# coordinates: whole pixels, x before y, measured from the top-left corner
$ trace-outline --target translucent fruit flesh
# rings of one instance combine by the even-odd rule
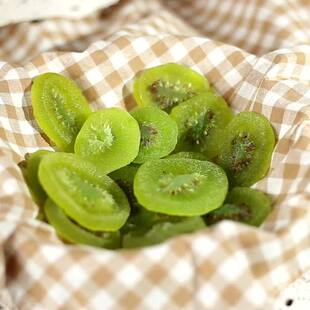
[[[250,186],[265,176],[269,168],[274,147],[275,142],[275,138],[273,130],[268,120],[262,115],[255,112],[241,112],[229,123],[223,135],[219,153],[218,162],[225,170],[230,181],[231,186]]]
[[[90,230],[97,231],[116,231],[125,223],[129,215],[130,209],[127,197],[117,184],[112,179],[105,175],[104,171],[90,162],[79,157],[77,155],[64,153],[53,153],[45,156],[42,160],[39,169],[39,180],[48,195],[66,214],[80,225]]]
[[[171,63],[166,64],[151,68],[144,71],[135,81],[133,95],[138,105],[145,106],[153,105],[168,112],[175,106],[209,89],[209,84],[206,78],[198,73],[187,67],[182,65]]]
[[[194,151],[203,153],[207,158],[211,159],[218,154],[219,141],[223,134],[223,130],[231,120],[233,116],[231,111],[222,97],[217,96],[210,92],[208,92],[197,96],[187,101],[172,109],[171,113],[171,117],[175,120],[178,125],[178,142],[176,147],[176,151]]]
[[[139,152],[137,156],[134,161],[136,163],[142,163],[148,160],[160,158],[165,156],[171,153],[174,149],[177,142],[178,130],[177,125],[173,119],[171,119],[169,115],[163,111],[155,107],[149,106],[151,107],[138,107],[131,111],[131,115],[138,121],[140,127],[141,137]]]
[[[210,225],[216,223],[221,220],[227,219],[242,222],[251,225],[256,226],[260,226],[264,221],[271,211],[271,202],[269,198],[262,192],[250,188],[244,187],[235,187],[232,191],[228,193],[225,203],[222,207],[213,211],[209,213],[205,217],[206,223]]]
[[[225,198],[227,192],[228,184],[227,178],[223,170],[218,166],[210,162],[191,159],[166,159],[149,161],[143,164],[138,170],[134,180],[134,192],[138,201],[142,206],[151,211],[170,215],[185,216],[192,216],[201,215],[206,213],[221,206]]]
[[[86,118],[90,115],[91,111],[87,101],[78,87],[72,80],[56,73],[46,73],[36,77],[34,79],[31,91],[31,96],[34,116],[39,126],[52,142],[62,151],[73,151],[75,139]]]
[[[23,168],[23,173],[27,184],[30,190],[32,196],[34,200],[38,206],[43,206],[47,197],[46,193],[42,187],[39,181],[38,176],[39,165],[43,157],[52,152],[45,150],[39,150],[35,152],[30,154],[26,154],[26,165],[24,169]]]
[[[175,158],[185,158],[190,159],[205,160],[207,159],[206,156],[201,153],[195,152],[179,152],[171,154],[165,158],[169,158],[171,159]]]
[[[164,241],[169,238],[182,234],[189,233],[205,228],[205,224],[201,217],[191,217],[187,218],[181,218],[177,221],[170,222],[168,221],[158,223],[154,225],[148,229],[144,230],[143,229],[129,232],[124,235],[122,244],[124,248],[133,248],[152,245],[157,244]]]
[[[44,206],[44,211],[49,222],[55,229],[58,235],[67,241],[78,244],[90,245],[105,248],[111,249],[115,249],[120,247],[120,234],[117,232],[110,233],[102,232],[94,232],[87,230],[71,220],[64,212],[61,208],[56,205],[51,199],[48,199]]]
[[[140,130],[137,121],[127,112],[119,108],[109,108],[94,113],[86,120],[77,137],[74,148],[76,154],[93,162],[107,173],[118,169],[132,162],[136,157],[138,155],[140,142]]]

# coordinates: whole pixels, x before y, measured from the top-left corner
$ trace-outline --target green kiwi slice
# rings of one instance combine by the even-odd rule
[[[121,227],[122,233],[142,228],[147,228],[151,226],[156,222],[168,218],[168,216],[149,211],[141,206],[138,202],[134,194],[133,185],[134,181],[134,177],[139,167],[136,165],[128,165],[110,173],[109,175],[119,186],[123,190],[127,197],[130,204],[131,210],[130,215],[125,225]]]
[[[170,215],[183,216],[192,216],[201,215],[206,213],[221,206],[226,196],[228,185],[228,181],[224,171],[220,167],[215,164],[210,162],[191,159],[168,159],[162,159],[149,161],[140,166],[134,178],[134,193],[138,201],[142,206],[151,211]]]
[[[135,213],[137,208],[139,207],[135,195],[134,197],[133,187],[134,177],[139,167],[140,166],[134,165],[128,165],[112,172],[108,176],[115,181],[124,192],[126,195],[128,199],[131,209],[131,213]]]
[[[255,112],[241,112],[233,118],[227,127],[223,135],[219,152],[218,162],[225,170],[229,179],[231,186],[249,186],[255,183],[264,177],[268,171],[271,162],[271,158],[275,143],[275,137],[273,129],[267,119],[262,115]]]
[[[174,153],[167,156],[166,158],[171,158],[169,159],[178,158],[196,159],[198,160],[207,160],[206,156],[204,154],[196,152],[176,152],[178,153]]]
[[[29,189],[32,197],[35,202],[38,206],[43,206],[47,197],[46,193],[39,182],[38,175],[39,166],[43,157],[52,152],[45,150],[39,150],[33,153],[27,153],[25,156],[25,162],[21,166],[24,178]]]
[[[136,119],[139,124],[141,135],[140,146],[138,155],[133,162],[137,163],[142,163],[148,160],[160,158],[165,156],[171,153],[174,149],[177,142],[178,130],[177,124],[175,122],[167,113],[155,107],[150,106],[148,107],[136,107],[132,112],[131,110],[131,115]]]
[[[137,104],[141,106],[152,105],[168,112],[175,106],[209,89],[209,84],[206,78],[188,67],[173,63],[168,63],[163,65],[157,66],[146,70],[134,81],[133,94]]]
[[[111,249],[115,249],[120,247],[120,232],[96,232],[88,230],[72,220],[64,213],[62,209],[57,206],[51,199],[47,199],[47,200],[44,206],[44,211],[49,222],[55,229],[58,235],[67,241],[73,243],[78,244],[91,245],[93,246]]]
[[[35,77],[33,83],[31,90],[31,97],[34,116],[40,127],[49,138],[60,150],[69,152],[73,151],[74,142],[77,135],[84,122],[91,112],[90,108],[86,99],[76,84],[70,79],[56,73],[49,72]]]
[[[132,162],[136,157],[138,155],[140,142],[140,130],[137,121],[125,110],[118,108],[107,108],[94,113],[86,120],[77,137],[74,148],[76,154],[93,162],[101,168],[106,173],[116,170]]]
[[[175,151],[190,151],[201,152],[209,159],[211,159],[218,154],[219,141],[223,134],[224,129],[233,117],[232,112],[223,98],[215,95],[208,91],[207,93],[201,94],[183,103],[172,109],[171,116],[176,122],[178,126],[178,141]]]
[[[57,152],[53,152],[44,156],[39,167],[39,180],[42,186],[48,195],[68,216],[87,229],[94,231],[116,231],[125,224],[130,212],[130,207],[126,195],[118,185],[109,177],[105,175],[105,172],[91,162],[84,159],[74,154]]]
[[[170,221],[166,221],[154,224],[151,228],[135,230],[129,232],[123,236],[122,244],[124,248],[135,248],[144,246],[148,246],[160,243],[168,239],[181,234],[190,233],[205,228],[205,223],[201,217],[190,217],[186,218],[179,218],[178,220]]]
[[[222,220],[232,220],[245,223],[251,225],[256,226],[260,226],[264,222],[266,218],[270,213],[272,209],[270,200],[263,192],[249,188],[245,187],[235,187],[228,194],[225,203],[222,207],[215,210],[205,215],[205,220],[208,225],[216,223]]]

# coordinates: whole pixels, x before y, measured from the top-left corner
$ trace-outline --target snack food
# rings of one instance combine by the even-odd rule
[[[232,220],[242,222],[250,225],[257,226],[261,225],[271,211],[271,202],[269,198],[263,193],[257,190],[245,187],[235,187],[228,194],[224,204],[221,208],[215,210],[209,213],[205,217],[206,223],[209,225],[216,223],[221,220]]]
[[[218,163],[224,168],[230,181],[231,186],[249,186],[255,183],[264,177],[268,171],[275,142],[275,136],[272,128],[268,120],[262,115],[255,112],[241,112],[233,118],[227,127],[223,135],[219,152],[219,158]]]
[[[149,106],[144,107],[136,107],[132,112],[131,110],[131,115],[138,121],[140,129],[141,134],[141,138],[139,152],[137,156],[134,161],[136,163],[142,163],[148,160],[154,159],[161,158],[171,153],[174,149],[177,142],[178,132],[178,128],[176,122],[165,112],[155,107]]]
[[[46,216],[48,221],[55,229],[58,235],[60,236],[68,242],[89,245],[111,249],[120,248],[120,232],[93,232],[86,229],[74,222],[65,214],[63,210],[56,205],[51,199],[47,199],[47,200],[44,206],[44,212]]]
[[[62,151],[73,151],[74,142],[77,135],[84,122],[91,112],[90,108],[86,99],[74,81],[59,74],[55,73],[45,73],[35,78],[31,90],[31,97],[34,116],[40,127],[53,143]]]
[[[168,112],[174,107],[180,103],[185,101],[209,89],[209,83],[205,77],[185,66],[173,63],[166,64],[147,69],[134,81],[134,85],[133,94],[136,101],[139,106],[155,106]]]
[[[78,134],[74,148],[76,154],[91,161],[100,166],[102,170],[106,173],[116,170],[132,162],[136,157],[138,155],[140,142],[140,132],[138,123],[128,112],[118,108],[107,108],[94,113],[88,118]]]
[[[210,91],[208,82],[203,76],[184,66],[175,64],[166,64],[144,71],[134,82],[134,95],[139,106],[128,112],[119,108],[108,108],[92,113],[85,99],[72,81],[53,73],[44,74],[36,78],[32,90],[33,106],[40,125],[61,150],[74,153],[39,151],[27,157],[26,165],[21,165],[27,183],[38,205],[44,206],[47,221],[54,226],[59,236],[68,242],[91,245],[113,249],[121,247],[130,248],[155,244],[182,233],[189,233],[224,219],[236,220],[250,225],[259,226],[271,211],[270,199],[261,192],[245,187],[232,188],[237,185],[248,186],[262,178],[268,170],[275,140],[272,127],[264,116],[253,112],[241,112],[235,118],[224,99]],[[227,194],[229,186],[233,189]]]
[[[100,169],[88,161],[73,154],[61,153],[52,153],[47,155],[43,158],[39,168],[39,178],[40,182],[50,198],[70,217],[82,226],[93,231],[116,231],[125,223],[129,215],[130,209],[128,201],[126,196],[119,186]]]
[[[218,154],[218,149],[219,141],[223,134],[224,129],[233,117],[232,112],[223,98],[215,95],[211,91],[195,96],[195,97],[179,105],[172,109],[171,116],[176,122],[178,126],[178,142],[176,147],[176,151],[194,151],[202,153],[209,159],[211,159]]]
[[[221,206],[227,193],[228,183],[225,173],[220,167],[215,164],[210,162],[191,159],[168,159],[151,160],[145,163],[138,169],[134,181],[134,193],[137,198],[139,203],[147,209],[152,211],[170,215],[185,216],[195,216],[204,214]]]

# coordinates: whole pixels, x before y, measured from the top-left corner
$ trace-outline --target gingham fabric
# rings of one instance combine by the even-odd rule
[[[26,32],[18,25],[0,31],[4,34],[9,33],[11,28],[20,29],[19,43],[11,34],[9,47],[1,35],[3,60],[0,64],[0,236],[1,243],[0,302],[3,309],[41,310],[68,309],[130,309],[147,310],[157,309],[220,310],[285,309],[274,302],[281,290],[310,268],[310,77],[310,48],[305,24],[297,16],[307,14],[306,3],[285,1],[291,8],[288,15],[277,9],[279,1],[235,1],[238,8],[242,7],[244,17],[236,18],[238,10],[230,7],[232,1],[179,1],[180,5],[176,7],[176,1],[138,1],[123,2],[100,13],[81,21],[69,22],[73,34],[61,36],[61,28],[66,21],[58,20],[41,22],[40,25],[53,25],[50,30],[35,28],[38,24],[23,24],[30,33]],[[37,211],[17,165],[27,153],[42,148],[50,148],[33,117],[30,96],[32,78],[41,73],[49,71],[59,72],[75,80],[82,89],[94,111],[105,107],[118,106],[130,109],[134,104],[131,94],[132,81],[138,71],[167,62],[182,63],[205,75],[218,93],[222,94],[235,112],[250,110],[262,113],[271,121],[278,138],[268,176],[254,186],[273,197],[274,211],[261,229],[226,221],[193,234],[177,237],[159,245],[143,249],[112,251],[89,247],[63,244],[57,237],[52,227],[34,219]],[[287,48],[267,53],[260,57],[234,46],[205,38],[213,28],[201,29],[196,19],[205,19],[208,26],[221,15],[215,36],[219,36],[228,19],[233,26],[225,30],[230,43],[239,42],[241,47],[260,53],[273,49],[275,43],[267,37],[274,36]],[[273,25],[275,18],[290,22],[299,20],[294,27],[284,27],[287,34],[281,39]],[[37,29],[39,37],[50,43],[42,46],[32,37],[29,45],[31,29]],[[256,22],[265,24],[256,42],[252,37]],[[263,22],[263,15],[253,13],[253,6],[265,12],[271,10]],[[79,51],[94,41],[84,52],[64,52],[71,47]],[[61,44],[60,51],[41,53],[42,49],[54,49]],[[78,25],[85,25],[85,37],[81,38]],[[50,38],[52,31],[56,36],[59,24],[59,41]],[[253,16],[252,28],[245,26]],[[192,15],[200,9],[202,15]],[[38,54],[34,59],[28,60],[34,54]],[[234,41],[243,36],[244,40]]]

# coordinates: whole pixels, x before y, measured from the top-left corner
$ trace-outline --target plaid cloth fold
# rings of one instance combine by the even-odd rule
[[[279,8],[276,2],[237,1],[232,11],[232,1],[194,1],[183,1],[149,2],[134,0],[121,3],[81,21],[46,21],[39,23],[48,28],[38,29],[36,24],[27,23],[25,33],[20,24],[1,29],[2,50],[0,69],[0,235],[1,244],[0,302],[4,309],[128,309],[273,309],[275,299],[281,290],[310,267],[310,90],[310,48],[307,44],[307,20],[295,18],[306,14],[306,3],[287,1],[288,10]],[[193,234],[178,237],[156,246],[138,250],[111,251],[88,247],[61,244],[52,227],[34,219],[37,211],[17,165],[26,153],[42,148],[50,149],[33,117],[30,96],[31,81],[34,76],[47,71],[59,72],[75,80],[82,89],[93,109],[115,106],[129,108],[134,104],[131,94],[132,81],[138,71],[167,62],[182,63],[205,75],[217,91],[223,95],[234,111],[253,110],[263,114],[271,121],[278,138],[269,175],[254,186],[268,193],[274,200],[274,211],[261,229],[227,221]],[[280,38],[277,34],[278,17],[283,23],[296,21],[292,29],[285,27],[286,35]],[[239,44],[243,49],[203,37],[212,31],[217,28],[215,39],[223,40],[229,37],[229,42]],[[31,35],[31,29],[37,29],[39,37],[47,38],[46,45],[41,46]],[[54,31],[67,23],[69,35]],[[289,47],[266,53],[274,48],[275,44]],[[254,14],[255,8],[271,14]],[[5,44],[11,28],[16,30]],[[264,54],[261,58],[244,50]],[[60,37],[58,41],[50,37],[51,32]],[[268,26],[255,28],[258,21]],[[261,31],[255,42],[254,30]],[[274,35],[281,44],[269,39]],[[40,53],[51,48],[59,51]],[[239,9],[245,13],[238,19]],[[202,28],[203,20],[207,20],[206,28]],[[81,52],[66,52],[69,48]],[[32,54],[38,55],[29,61]]]

